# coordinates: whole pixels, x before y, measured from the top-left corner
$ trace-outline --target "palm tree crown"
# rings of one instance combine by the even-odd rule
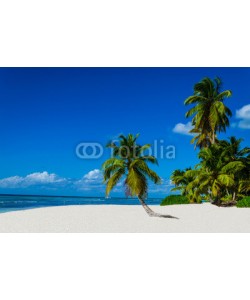
[[[137,143],[138,133],[136,136],[129,134],[126,138],[123,134],[119,136],[119,145],[112,142],[106,146],[113,149],[113,157],[109,159],[103,164],[104,176],[104,181],[106,184],[106,195],[108,195],[121,179],[124,178],[125,191],[127,196],[137,196],[145,199],[147,197],[148,187],[148,179],[152,180],[155,184],[159,184],[161,181],[160,177],[153,170],[149,168],[147,163],[157,164],[157,161],[155,157],[150,155],[144,155],[144,151],[150,148],[150,145],[148,144],[142,146]]]
[[[226,90],[221,92],[221,88],[222,82],[218,77],[213,80],[209,78],[205,78],[194,86],[194,94],[186,99],[184,103],[185,105],[196,104],[186,113],[186,117],[190,117],[193,116],[192,123],[194,129],[190,132],[197,134],[192,141],[192,143],[196,142],[196,146],[202,147],[207,147],[216,142],[216,132],[225,132],[227,127],[229,126],[229,119],[232,115],[231,111],[224,103],[224,99],[229,97],[233,94],[230,90]]]

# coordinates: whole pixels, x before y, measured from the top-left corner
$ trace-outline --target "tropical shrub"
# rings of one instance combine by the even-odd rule
[[[190,202],[186,196],[180,195],[172,195],[168,196],[164,199],[163,200],[160,205],[163,206],[169,205],[182,204],[190,204]]]
[[[181,191],[183,195],[187,196],[190,202],[200,202],[202,198],[203,198],[217,205],[231,205],[237,201],[238,201],[250,191],[250,166],[250,147],[240,148],[242,139],[236,139],[235,137],[231,137],[228,141],[222,140],[206,148],[201,149],[198,154],[200,161],[195,167],[194,169],[187,169],[184,171],[177,170],[173,172],[171,179],[175,186],[172,190],[177,190]]]
[[[238,201],[236,206],[240,208],[245,207],[250,207],[250,196],[248,197],[246,197]]]

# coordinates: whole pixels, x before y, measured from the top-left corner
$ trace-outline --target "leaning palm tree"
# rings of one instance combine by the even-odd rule
[[[126,196],[137,196],[141,204],[150,217],[157,217],[174,218],[169,215],[163,215],[156,213],[150,208],[147,205],[145,201],[148,191],[148,178],[156,184],[161,184],[161,179],[153,170],[148,167],[148,163],[157,164],[157,161],[155,157],[151,155],[144,155],[144,151],[150,148],[149,144],[142,146],[137,144],[138,133],[136,136],[129,134],[128,136],[120,135],[118,144],[111,142],[106,146],[113,149],[113,157],[112,157],[105,161],[102,167],[104,172],[104,182],[106,185],[106,196],[108,196],[113,188],[124,178],[124,183]]]
[[[197,138],[193,138],[192,142],[196,142],[196,144],[202,148],[207,147],[216,142],[216,132],[225,132],[227,127],[229,126],[229,119],[232,115],[232,113],[228,107],[224,105],[224,100],[232,95],[232,93],[229,89],[221,92],[221,88],[222,82],[218,77],[213,80],[209,78],[205,78],[194,86],[194,94],[185,100],[184,104],[187,105],[196,104],[186,113],[186,117],[191,117],[193,115],[192,124],[195,128],[191,132],[198,134]]]

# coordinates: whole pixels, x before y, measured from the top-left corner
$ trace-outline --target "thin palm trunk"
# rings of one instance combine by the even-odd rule
[[[168,218],[172,218],[179,219],[175,217],[170,215],[163,215],[155,212],[150,208],[148,206],[145,202],[141,197],[138,197],[139,200],[142,206],[147,213],[150,217],[157,217]]]
[[[236,196],[236,192],[234,190],[233,195],[233,202],[235,202]]]
[[[212,138],[211,143],[212,145],[215,144],[215,131],[213,129],[212,134]]]

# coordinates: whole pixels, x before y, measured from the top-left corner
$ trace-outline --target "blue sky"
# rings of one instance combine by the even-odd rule
[[[191,136],[187,134],[190,120],[185,119],[186,108],[182,103],[193,91],[193,85],[205,77],[221,77],[224,83],[223,88],[232,90],[233,96],[225,102],[232,111],[231,126],[223,137],[234,135],[244,138],[244,145],[250,145],[250,72],[250,68],[0,68],[0,124],[1,128],[0,149],[0,193],[102,196],[104,191],[100,169],[102,162],[110,155],[106,149],[102,158],[85,160],[77,157],[75,149],[78,144],[84,142],[93,142],[105,145],[108,140],[114,139],[121,133],[140,133],[139,143],[152,143],[156,142],[164,148],[170,145],[175,147],[175,159],[159,159],[159,167],[153,167],[163,179],[163,186],[150,186],[152,196],[163,196],[169,192],[169,176],[174,169],[192,166],[197,162],[196,153],[190,143]],[[113,194],[119,196],[123,194],[122,185],[117,188]]]

